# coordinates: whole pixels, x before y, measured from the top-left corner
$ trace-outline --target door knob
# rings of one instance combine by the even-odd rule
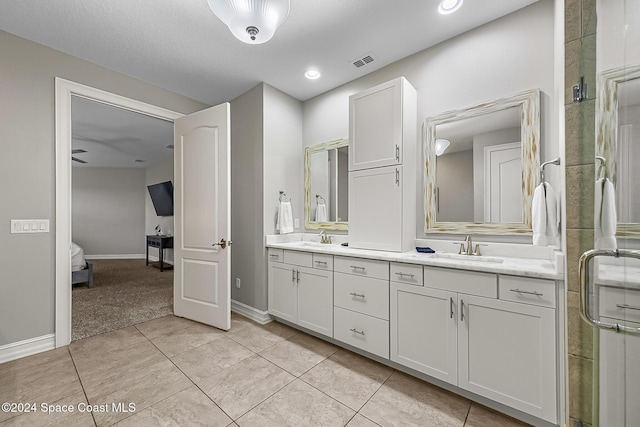
[[[226,241],[223,237],[219,243],[215,243],[211,246],[219,246],[223,249],[224,249],[232,244],[232,240]]]

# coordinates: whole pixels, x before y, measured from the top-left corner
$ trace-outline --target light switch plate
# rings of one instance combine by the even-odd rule
[[[14,234],[18,233],[22,234],[29,233],[49,233],[49,219],[30,219],[28,220],[11,220],[11,233]]]

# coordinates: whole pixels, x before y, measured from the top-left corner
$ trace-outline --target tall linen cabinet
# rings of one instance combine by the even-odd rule
[[[350,96],[349,105],[349,247],[400,252],[411,250],[415,240],[416,225],[417,111],[417,94],[415,89],[403,76]]]

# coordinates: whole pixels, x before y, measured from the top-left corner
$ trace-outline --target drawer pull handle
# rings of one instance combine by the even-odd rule
[[[349,329],[351,332],[364,336],[365,334],[365,332],[364,331],[360,331],[356,330],[358,329],[353,328]]]
[[[315,260],[316,264],[327,266],[327,262],[325,261],[316,261]]]
[[[350,265],[351,268],[355,270],[360,270],[364,272],[365,271],[365,267],[358,266],[352,265]]]
[[[402,278],[406,276],[411,278],[412,280],[415,277],[413,273],[408,273],[396,272],[395,274]]]
[[[365,295],[364,294],[360,294],[353,292],[351,292],[350,295],[352,295],[354,297],[359,298],[357,297],[361,298],[365,298]]]
[[[510,291],[521,294],[525,294],[539,296],[543,296],[543,293],[541,293],[534,291],[525,291],[517,289],[510,289]]]
[[[271,258],[276,258],[277,260],[278,256],[277,254],[269,254],[270,259]]]
[[[636,310],[640,310],[640,307],[636,306],[632,306],[627,304],[616,304],[616,307],[624,309]]]

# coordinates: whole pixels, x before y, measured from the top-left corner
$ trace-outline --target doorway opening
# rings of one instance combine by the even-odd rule
[[[55,241],[56,263],[56,308],[55,321],[56,347],[68,345],[72,337],[72,282],[71,253],[73,228],[72,223],[73,210],[72,203],[72,150],[74,150],[72,116],[72,103],[79,101],[85,101],[113,107],[168,122],[173,126],[173,121],[183,115],[178,113],[128,98],[58,78],[56,78],[56,219],[55,227],[56,235]],[[100,144],[95,143],[93,147],[97,150]],[[144,244],[144,233],[139,237]],[[104,224],[104,228],[110,228],[109,224]],[[80,159],[80,154],[76,153],[75,157]],[[169,271],[163,274],[173,274]]]

